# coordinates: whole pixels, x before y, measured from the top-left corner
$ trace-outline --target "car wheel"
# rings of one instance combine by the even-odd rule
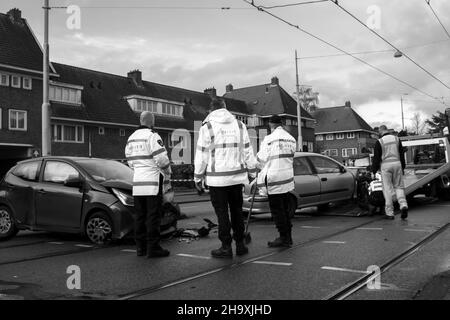
[[[96,244],[101,245],[107,244],[111,242],[113,230],[113,225],[110,218],[106,214],[102,212],[98,212],[91,215],[88,219],[85,229],[85,233],[88,238],[91,242]]]
[[[289,196],[288,209],[289,214],[290,218],[292,218],[296,215],[295,214],[297,207],[297,200],[294,196],[290,194]]]
[[[0,206],[0,241],[2,240],[6,240],[14,236],[18,233],[18,230],[15,224],[13,216],[11,211],[8,207],[4,206]]]

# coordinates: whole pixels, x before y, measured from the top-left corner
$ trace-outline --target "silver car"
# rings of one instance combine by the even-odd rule
[[[289,193],[291,194],[288,207],[292,217],[296,210],[307,207],[318,206],[320,210],[324,209],[332,202],[344,200],[352,200],[355,194],[356,186],[355,176],[342,165],[330,157],[314,153],[297,152],[294,157],[294,175],[295,189]],[[255,197],[252,212],[254,214],[270,213],[268,198],[264,189],[258,188]],[[243,211],[248,212],[250,208],[252,196],[250,190],[254,190],[252,185],[257,182],[253,180],[251,188],[245,188],[244,194]]]

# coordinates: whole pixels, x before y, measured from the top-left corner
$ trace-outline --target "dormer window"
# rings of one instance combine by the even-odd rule
[[[144,96],[132,95],[125,98],[128,102],[132,110],[136,112],[142,112],[147,111],[158,114],[165,115],[183,118],[183,111],[184,103],[175,102],[149,97]]]
[[[49,91],[49,98],[51,101],[69,104],[77,105],[81,105],[81,94],[83,87],[53,82],[50,84]]]

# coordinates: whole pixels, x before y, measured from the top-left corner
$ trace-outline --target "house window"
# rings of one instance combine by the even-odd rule
[[[246,125],[248,125],[248,118],[247,116],[239,115],[235,115],[236,119],[240,121]]]
[[[354,132],[351,132],[347,133],[347,138],[350,139],[354,139],[355,137],[355,133]]]
[[[52,126],[53,130],[54,141],[57,142],[62,142],[83,143],[84,141],[84,127],[79,125],[67,125],[57,124]]]
[[[334,139],[334,135],[332,134],[327,134],[326,136],[326,140],[333,140]]]
[[[11,86],[15,88],[21,88],[20,80],[20,76],[14,75],[12,75],[11,80]]]
[[[26,131],[27,131],[27,111],[10,109],[9,112],[9,130]]]
[[[162,103],[162,113],[165,114],[175,116],[182,116],[182,106],[172,104],[168,103]]]
[[[344,134],[342,133],[337,133],[336,135],[336,139],[344,139]]]
[[[321,153],[327,156],[336,157],[338,156],[338,150],[336,149],[328,149],[324,151]]]
[[[323,135],[317,135],[316,137],[316,141],[323,141]]]
[[[8,74],[0,73],[0,85],[3,86],[9,86],[9,76]]]
[[[49,89],[49,99],[53,101],[65,103],[76,104],[81,104],[81,90],[77,89],[69,88],[58,86],[51,85]]]
[[[98,134],[100,135],[104,135],[105,133],[105,128],[103,127],[99,127],[98,130]]]
[[[346,148],[342,149],[342,156],[345,157],[349,157],[353,155],[356,155],[357,153],[357,149],[355,148]]]
[[[28,77],[23,77],[23,88],[29,90],[33,89],[32,88],[32,79]]]
[[[126,134],[125,129],[120,129],[119,132],[119,136],[124,137]]]

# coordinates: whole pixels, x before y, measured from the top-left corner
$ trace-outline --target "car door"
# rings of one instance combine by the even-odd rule
[[[294,158],[294,171],[295,193],[300,197],[300,201],[299,205],[306,206],[319,202],[320,198],[320,180],[318,176],[314,174],[310,164],[305,156],[302,156]]]
[[[79,177],[80,175],[79,171],[70,164],[66,162],[55,160],[47,160],[44,165],[39,186],[36,191],[36,205],[37,225],[45,227],[54,227],[71,228],[75,229],[80,227],[83,197],[83,191],[76,187],[71,187],[65,186],[65,182],[70,178]]]
[[[34,208],[35,200],[34,189],[37,184],[38,186],[39,172],[42,162],[40,159],[35,161],[31,161],[20,163],[5,177],[6,198],[14,212],[15,218],[19,224],[30,225],[35,225],[35,206]]]
[[[340,164],[324,156],[311,156],[309,158],[314,167],[321,184],[321,191],[320,202],[329,202],[347,198],[352,193],[353,183],[352,175],[347,172]]]

